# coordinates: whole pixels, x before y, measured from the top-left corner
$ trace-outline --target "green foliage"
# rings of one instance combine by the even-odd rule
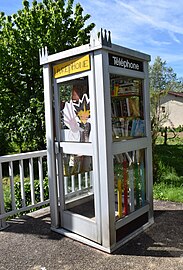
[[[3,181],[3,187],[4,199],[4,203],[6,211],[11,211],[12,209],[11,202],[11,198],[10,187],[9,180],[8,178],[4,178]]]
[[[9,149],[9,146],[6,133],[6,129],[0,124],[0,156],[6,154],[6,153]]]
[[[149,71],[150,86],[151,104],[151,122],[152,136],[153,148],[158,137],[158,133],[163,124],[166,120],[168,116],[167,114],[161,114],[160,107],[160,101],[161,97],[165,96],[169,91],[181,91],[183,88],[183,84],[179,79],[178,81],[177,76],[176,74],[171,67],[167,67],[166,61],[164,61],[158,56],[155,60],[153,65],[150,66]]]
[[[15,187],[16,206],[18,209],[22,207],[21,194],[21,187],[20,182],[16,182]],[[24,185],[25,193],[26,206],[31,205],[31,187],[30,182],[26,182]],[[36,203],[40,201],[40,185],[39,180],[34,180],[34,187],[35,193],[34,191],[35,197],[35,201]],[[44,187],[44,198],[45,200],[49,198],[49,194],[48,179],[46,178],[43,183]]]
[[[171,141],[171,145],[165,145],[157,144],[154,149],[155,150],[154,157],[154,198],[156,199],[169,200],[174,201],[183,202],[183,169],[182,165],[183,157],[183,138],[179,137]],[[158,138],[159,144],[160,142]]]
[[[32,1],[32,6],[29,1],[23,0],[23,8],[11,16],[6,16],[2,11],[0,15],[0,89],[1,93],[0,98],[0,125],[2,125],[7,135],[8,141],[18,146],[19,151],[37,150],[45,147],[44,99],[43,92],[43,86],[42,69],[39,63],[39,49],[43,47],[47,46],[50,54],[51,54],[88,43],[89,39],[89,32],[95,27],[93,23],[86,25],[86,21],[90,18],[90,14],[83,15],[83,9],[79,3],[73,8],[73,0],[43,0],[42,2]]]
[[[157,56],[152,66],[150,66],[150,71],[149,69],[150,75],[150,86],[151,90],[156,91],[162,92],[163,91],[181,91],[183,86],[182,87],[182,83],[177,79],[177,75],[176,74],[171,67],[167,67],[166,61],[164,61],[160,58],[162,57]]]
[[[158,153],[156,145],[159,140],[163,141],[161,142],[167,143],[167,133],[164,133],[164,140],[159,139],[161,129],[164,123],[168,119],[168,114],[162,114],[160,108],[161,108],[160,103],[161,97],[165,96],[169,91],[181,91],[183,88],[183,82],[178,80],[176,75],[171,67],[167,67],[166,61],[164,61],[159,57],[157,57],[154,62],[154,64],[150,66],[149,70],[150,88],[151,108],[150,106],[151,114],[151,125],[152,139],[153,161],[153,175],[156,182],[158,182],[163,176],[167,168],[164,167],[164,163],[162,163],[161,157],[161,153]],[[171,144],[176,139],[171,139]],[[175,132],[173,136],[175,137]]]
[[[177,202],[183,202],[183,190],[182,186],[180,187],[170,187],[164,184],[164,183],[154,184],[154,199],[163,200],[165,200]]]
[[[183,132],[183,125],[179,125],[176,129],[175,127],[174,130],[176,132]],[[172,130],[168,128],[168,131],[170,131]]]
[[[172,138],[170,139],[172,140],[169,140],[168,144],[171,145],[179,145],[183,144],[183,140],[182,136],[183,132],[182,134],[182,129],[180,129],[181,131],[179,132],[179,128],[175,129],[174,129],[176,133],[176,137],[174,137],[173,138],[172,133],[170,128],[168,132],[168,137]],[[159,145],[164,143],[164,140],[162,136],[160,135],[162,134],[159,134],[157,139],[156,141],[156,145]]]
[[[162,181],[166,183],[167,178],[168,176],[169,178],[172,173],[176,175],[179,179],[183,174],[183,169],[182,165],[183,157],[183,140],[182,138],[180,139],[176,139],[173,141],[171,141],[171,145],[159,145],[161,144],[156,145],[155,150],[156,158],[156,162],[158,165],[159,177],[155,178],[156,181]]]
[[[7,182],[4,185],[4,192],[5,204],[5,208],[7,212],[12,210],[11,203],[11,199],[10,188],[9,179],[5,179],[3,180]],[[15,192],[15,198],[16,208],[19,209],[22,207],[21,190],[21,186],[19,177],[15,177],[14,182],[15,180],[15,186],[14,184]],[[31,190],[30,179],[26,178],[23,180],[25,181],[24,188],[25,192],[25,196],[26,206],[32,205],[31,204]],[[35,200],[36,202],[40,202],[40,185],[39,180],[34,180]],[[44,200],[50,199],[49,198],[49,191],[48,178],[45,178],[43,181],[44,195]]]

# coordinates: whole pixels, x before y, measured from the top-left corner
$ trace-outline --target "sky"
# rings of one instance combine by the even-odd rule
[[[75,0],[75,4],[79,2],[82,6],[84,10],[84,14],[88,13],[92,16],[88,23],[93,22],[96,24],[95,31],[97,32],[102,28],[111,31],[112,43],[114,43],[126,47],[143,52],[151,55],[152,63],[157,56],[160,56],[163,61],[166,61],[168,67],[172,67],[178,78],[183,77],[183,7],[183,0],[177,0],[175,1],[167,0],[90,0]],[[16,11],[22,8],[22,0],[0,0],[0,11],[4,11],[8,15],[18,12]],[[29,1],[31,4],[32,0]]]

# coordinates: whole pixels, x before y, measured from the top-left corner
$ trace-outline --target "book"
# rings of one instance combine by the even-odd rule
[[[111,109],[112,117],[126,117],[130,116],[130,111],[129,102],[128,98],[122,98],[120,99],[116,99],[112,100],[111,105]]]
[[[120,100],[121,114],[121,116],[125,116],[125,117],[129,116],[128,113],[129,113],[128,110],[126,98],[124,98]]]
[[[134,119],[132,122],[131,134],[129,134],[133,137],[140,137],[144,136],[145,132],[144,120],[140,119]]]
[[[134,98],[129,98],[128,100],[129,112],[131,116],[135,117],[139,117],[140,115],[139,102],[139,98],[137,97],[132,97]]]
[[[141,84],[139,80],[126,80],[118,78],[114,78],[116,79],[111,79],[111,95],[114,96],[118,96],[128,94],[140,95],[139,94],[141,86]]]

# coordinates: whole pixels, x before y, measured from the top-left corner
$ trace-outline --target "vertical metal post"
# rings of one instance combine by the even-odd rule
[[[46,130],[47,148],[47,157],[48,169],[49,189],[50,201],[51,221],[51,225],[54,229],[55,228],[59,227],[58,203],[57,187],[56,170],[54,140],[54,133],[53,112],[53,96],[52,91],[53,93],[52,86],[52,74],[51,67],[48,63],[43,66],[44,89],[45,109]]]
[[[100,175],[100,197],[101,209],[102,239],[102,245],[107,248],[109,248],[114,245],[116,241],[115,225],[115,211],[114,184],[112,180],[113,178],[113,165],[112,148],[111,150],[112,142],[111,120],[110,103],[110,94],[109,89],[110,89],[108,73],[108,62],[107,52],[99,51],[95,51],[95,69],[97,72],[95,73],[96,77],[96,89],[97,111],[99,119],[98,120],[98,149],[99,153]]]
[[[63,155],[62,150],[60,147],[61,135],[60,133],[61,129],[60,110],[61,110],[60,105],[60,95],[59,86],[57,83],[56,79],[52,79],[54,80],[54,99],[55,123],[55,132],[56,132],[55,136],[56,144],[55,142],[56,150],[55,154],[56,166],[56,170],[57,186],[57,190],[59,202],[60,206],[59,211],[60,224],[62,227],[63,221],[63,212],[65,209],[65,201],[64,186],[64,182],[63,161]]]
[[[144,67],[145,77],[144,84],[145,98],[144,102],[145,102],[144,108],[145,106],[146,124],[146,131],[148,142],[148,148],[146,149],[145,160],[146,168],[147,182],[148,180],[146,187],[147,201],[148,199],[150,207],[149,214],[149,219],[152,223],[153,221],[153,179],[152,160],[152,144],[151,129],[150,110],[150,97],[149,88],[148,69],[148,62],[144,62]]]
[[[95,68],[94,52],[90,54],[91,58],[91,76],[89,76],[90,99],[92,106],[90,106],[91,113],[92,119],[92,130],[93,135],[92,142],[94,154],[93,155],[93,169],[90,173],[90,183],[89,187],[94,194],[95,216],[96,216],[97,228],[97,238],[99,243],[102,243],[102,233],[101,235],[102,230],[101,209],[100,192],[101,194],[100,185],[100,172],[99,151],[98,146],[99,148],[98,131],[98,123],[99,119],[98,118],[97,99],[96,86],[96,74],[97,70]]]

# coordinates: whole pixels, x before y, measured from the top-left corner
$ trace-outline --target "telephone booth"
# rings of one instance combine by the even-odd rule
[[[92,37],[89,44],[51,55],[48,55],[46,48],[40,51],[40,62],[43,67],[47,148],[48,171],[50,194],[51,229],[59,233],[99,249],[110,253],[137,235],[153,223],[152,184],[152,158],[150,120],[150,111],[148,69],[149,55],[113,44],[111,42],[110,32],[100,30],[100,36]]]

